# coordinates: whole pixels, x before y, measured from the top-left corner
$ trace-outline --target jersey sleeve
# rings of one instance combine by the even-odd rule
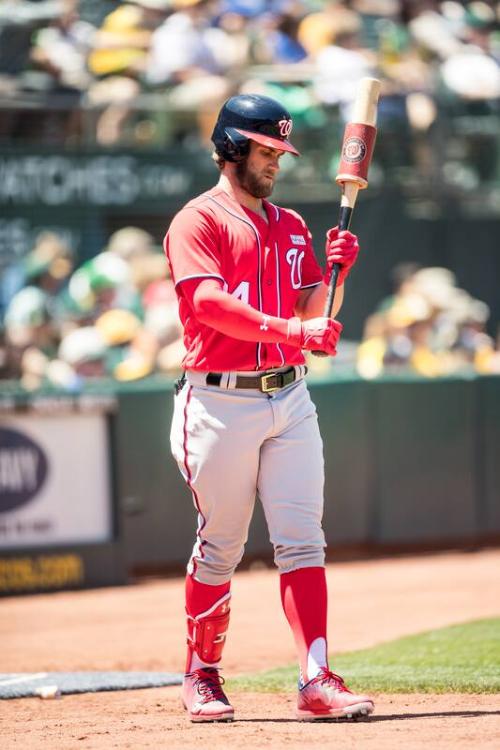
[[[164,244],[165,253],[169,264],[173,281],[176,286],[185,280],[199,278],[217,278],[224,281],[221,271],[221,262],[217,228],[214,221],[209,215],[194,208],[183,208],[174,218],[165,237]]]

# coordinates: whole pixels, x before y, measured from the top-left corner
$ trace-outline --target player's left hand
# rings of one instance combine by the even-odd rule
[[[331,276],[333,264],[337,262],[340,266],[337,282],[339,286],[343,284],[356,260],[359,252],[359,246],[357,236],[346,230],[339,231],[338,226],[327,231],[325,250],[327,265],[324,278],[324,282],[328,284]]]

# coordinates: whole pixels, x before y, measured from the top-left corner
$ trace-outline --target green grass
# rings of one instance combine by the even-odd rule
[[[351,689],[385,693],[491,693],[500,692],[500,619],[486,619],[406,637],[368,649],[336,655],[331,661],[331,668],[342,675]],[[297,667],[293,666],[240,677],[235,679],[228,679],[228,689],[262,692],[275,692],[288,691],[297,685]]]

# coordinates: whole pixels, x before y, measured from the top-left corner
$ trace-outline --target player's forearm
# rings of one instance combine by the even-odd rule
[[[289,338],[288,320],[281,318],[264,314],[242,301],[230,295],[221,288],[200,284],[193,294],[191,302],[194,314],[200,322],[228,336],[246,341],[269,343],[285,343]]]
[[[304,290],[300,296],[295,309],[297,315],[304,320],[322,316],[328,291],[327,285],[323,282],[308,290]],[[344,296],[344,286],[342,285],[336,288],[333,308],[331,317],[335,318],[342,305]]]

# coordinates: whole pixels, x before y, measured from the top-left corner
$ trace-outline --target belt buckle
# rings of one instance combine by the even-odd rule
[[[280,373],[275,372],[271,372],[261,377],[261,388],[262,392],[267,393],[273,392],[278,390],[282,387],[279,385],[268,385],[268,379],[272,378],[276,378]]]

